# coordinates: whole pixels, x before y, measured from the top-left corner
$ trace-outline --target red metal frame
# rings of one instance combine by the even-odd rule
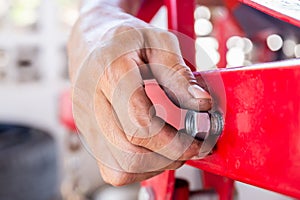
[[[161,7],[163,4],[163,0],[154,0],[150,1],[146,0],[148,1],[143,1],[141,6],[136,16],[138,18],[144,21],[149,23],[154,16]]]
[[[262,5],[254,2],[250,0],[239,0],[239,1],[248,5],[256,9],[261,10],[261,11],[270,15],[274,17],[295,25],[298,26],[300,26],[300,21],[294,18],[288,16],[282,13],[281,13],[269,8]]]
[[[261,187],[299,198],[300,196],[300,86],[299,82],[300,78],[300,60],[294,60],[294,62],[273,63],[271,67],[253,67],[229,69],[214,72],[210,72],[202,74],[207,81],[213,80],[216,74],[220,73],[225,89],[227,105],[227,114],[225,118],[225,128],[223,134],[218,142],[216,151],[210,156],[198,161],[189,161],[189,164],[198,168],[220,175]],[[215,82],[208,82],[210,86],[214,87]]]
[[[214,98],[219,100],[219,105],[226,105],[225,127],[223,132],[212,155],[200,160],[194,161],[188,161],[188,164],[219,176],[213,177],[208,174],[204,174],[204,185],[215,189],[218,193],[221,200],[231,199],[233,190],[233,184],[232,180],[236,180],[291,196],[300,198],[300,86],[299,82],[300,78],[300,59],[291,61],[277,62],[255,66],[219,70],[200,73],[195,73],[196,77],[205,79]],[[169,183],[160,177],[155,177],[146,181],[145,185],[153,187],[163,188],[168,187],[163,185]],[[159,98],[153,94],[149,93],[151,100],[158,104],[164,105],[168,114],[169,111],[165,98]],[[166,117],[170,120],[179,122],[175,117],[180,118],[180,109],[177,114],[171,106],[173,119]],[[173,172],[167,171],[164,176],[168,176],[168,181],[174,182]],[[156,191],[158,199],[173,199],[164,197],[167,194]],[[152,91],[154,93],[155,88],[153,86]],[[221,83],[225,87],[220,87]],[[172,187],[168,191],[170,194]]]
[[[202,176],[202,180],[204,188],[205,189],[211,189],[211,188],[215,190],[219,197],[219,200],[224,200],[233,199],[234,193],[234,182],[233,180],[229,178],[204,171]]]
[[[194,24],[194,12],[185,12],[188,11],[194,11],[196,6],[195,1],[177,0],[164,0],[168,13],[168,28],[173,31],[178,32],[187,36],[190,38],[195,39]],[[180,35],[178,33],[178,38],[181,46],[181,50],[183,57],[188,65],[189,65],[192,71],[196,71],[195,56],[195,48],[190,48],[195,46],[195,45],[192,40],[187,40]]]
[[[225,129],[217,145],[217,149],[212,155],[197,161],[189,161],[188,164],[201,169],[205,170],[203,177],[204,186],[213,188],[219,193],[219,199],[224,200],[232,199],[233,195],[233,179],[275,191],[295,197],[300,198],[300,88],[299,84],[300,76],[300,61],[298,60],[293,63],[284,63],[286,64],[275,63],[270,67],[261,66],[257,68],[246,68],[226,69],[219,71],[215,71],[207,72],[202,74],[196,73],[197,77],[203,77],[207,80],[209,85],[215,93],[214,96],[218,96],[218,90],[216,82],[216,76],[224,84],[226,100],[227,110],[225,125]],[[185,24],[185,19],[189,25],[191,22],[189,17],[185,18],[185,13],[193,13],[192,5],[189,12],[177,6],[184,2],[176,0],[165,1],[168,9],[168,13],[169,27],[178,31],[183,30],[194,38],[193,28],[188,29],[180,29],[178,23]],[[167,194],[154,188],[167,187],[162,184],[168,184],[169,180],[173,186],[175,177],[173,171],[166,171],[163,175],[144,181],[143,186],[153,187],[157,198],[166,200],[175,198],[168,195],[175,189],[172,187],[168,187]],[[169,177],[167,181],[163,181],[164,177]],[[292,88],[292,94],[287,88]],[[183,17],[178,20],[178,16]],[[278,17],[282,20],[282,15]],[[232,5],[237,6],[236,2]]]
[[[153,195],[155,199],[156,200],[170,200],[174,197],[173,196],[175,181],[175,172],[172,170],[171,170],[164,172],[157,176],[147,180],[143,181],[141,184],[142,187],[150,187],[154,194]]]

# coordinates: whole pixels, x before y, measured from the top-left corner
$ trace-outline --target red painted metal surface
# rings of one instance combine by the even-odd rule
[[[183,179],[177,179],[176,177],[175,182],[175,186],[173,196],[173,200],[178,200],[189,199],[190,195],[189,186],[189,182]]]
[[[289,16],[285,13],[284,13],[279,10],[275,10],[263,4],[263,2],[259,3],[254,2],[251,0],[239,0],[239,1],[248,5],[256,9],[261,11],[274,17],[282,20],[300,27],[300,20],[299,16]],[[283,5],[287,3],[289,3],[289,1],[285,0],[286,1],[280,0],[279,0],[275,2],[279,5],[281,4]],[[288,10],[285,12],[289,12]],[[296,18],[297,17],[299,18]]]
[[[165,4],[167,8],[168,12],[168,28],[172,30],[175,30],[192,38],[195,38],[194,25],[194,10],[196,5],[195,1],[177,0],[165,0]]]
[[[219,99],[221,104],[226,104],[227,113],[225,119],[225,129],[217,144],[217,148],[212,155],[198,161],[189,161],[189,164],[209,172],[227,177],[257,186],[295,197],[300,198],[300,81],[300,59],[293,62],[267,64],[271,66],[265,66],[230,69],[207,72],[201,75],[206,79],[216,99]],[[226,99],[221,99],[217,96],[222,93],[216,85],[216,81],[221,78],[224,85]]]
[[[170,200],[174,197],[173,196],[175,181],[175,174],[173,170],[168,170],[170,171],[166,171],[159,175],[149,179],[142,182],[142,187],[150,187],[153,192],[154,192],[155,200]]]
[[[194,10],[196,5],[195,1],[177,0],[164,0],[168,11],[168,28],[175,31],[178,32],[187,36],[190,38],[195,39],[194,24]],[[186,62],[188,64],[192,71],[196,71],[195,58],[195,48],[193,48],[195,45],[194,40],[188,40],[180,35],[178,35],[178,38],[181,46],[181,50]]]
[[[211,176],[204,177],[205,185],[213,187],[218,193],[221,200],[231,199],[232,195],[232,183],[229,179],[236,180],[291,196],[300,198],[300,82],[300,59],[291,61],[271,63],[267,64],[254,66],[219,70],[200,73],[196,72],[195,74],[197,78],[203,77],[206,80],[215,101],[222,110],[226,110],[225,123],[225,128],[218,142],[213,154],[201,160],[193,161],[188,161],[188,164],[203,170],[224,177],[216,177],[211,180]],[[164,107],[167,121],[176,127],[182,127],[181,120],[184,112],[173,106],[164,94],[158,92],[158,88],[152,84],[148,84],[146,88],[148,94],[153,102]],[[159,177],[155,177],[148,186],[157,187],[157,183],[161,188],[166,183]],[[157,192],[158,196],[165,194]]]
[[[163,4],[163,0],[144,0],[136,16],[138,18],[146,22],[150,22],[151,20]]]
[[[225,0],[223,1],[225,5],[228,9],[233,10],[239,5],[239,0]]]
[[[205,189],[214,189],[217,193],[219,197],[219,200],[226,200],[233,199],[234,191],[234,180],[231,179],[226,177],[221,176],[207,172],[203,171],[202,177],[202,181]]]

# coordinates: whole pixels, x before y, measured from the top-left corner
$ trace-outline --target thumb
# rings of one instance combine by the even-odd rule
[[[168,65],[167,63],[163,64],[150,64],[151,71],[159,84],[173,103],[182,108],[187,109],[199,111],[206,111],[210,109],[212,105],[211,96],[202,88],[198,84],[193,74],[189,68],[185,65],[178,62],[172,65]]]
[[[147,48],[146,48],[145,52],[150,69],[154,77],[160,85],[164,90],[168,97],[178,106],[185,109],[189,109],[197,111],[206,111],[211,109],[211,96],[204,90],[199,86],[193,74],[190,69],[186,66],[180,52],[180,46],[177,37],[173,34],[169,32],[163,31],[152,30],[147,29],[144,33],[147,37],[145,44]]]

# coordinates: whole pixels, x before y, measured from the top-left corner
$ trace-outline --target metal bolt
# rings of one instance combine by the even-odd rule
[[[211,121],[210,126],[210,135],[217,135],[217,136],[221,135],[222,132],[224,128],[224,122],[222,114],[219,112],[218,111],[210,113],[210,117]]]
[[[203,140],[207,139],[210,136],[219,136],[222,132],[224,125],[222,114],[219,112],[215,112],[209,113],[205,112],[201,112],[191,111],[191,110],[187,112],[185,119],[185,127],[187,134],[188,134],[196,138],[196,139]]]

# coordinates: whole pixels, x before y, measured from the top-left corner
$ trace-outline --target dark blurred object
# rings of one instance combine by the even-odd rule
[[[7,75],[8,66],[9,60],[9,56],[8,52],[4,49],[0,48],[0,81],[5,79]]]
[[[17,71],[17,77],[18,81],[23,82],[36,81],[40,79],[40,70],[39,72],[40,62],[39,57],[40,51],[38,47],[36,46],[19,46],[17,49],[17,57],[16,61]]]
[[[173,196],[173,200],[188,199],[189,199],[189,184],[187,180],[176,178],[175,183],[175,188]]]
[[[298,39],[300,36],[300,30],[298,26],[293,25],[264,13],[264,12],[257,10],[249,6],[242,4],[239,5],[239,6],[234,9],[233,13],[236,19],[240,25],[247,35],[249,38],[257,37],[258,34],[267,30],[276,33],[285,37],[291,35],[295,35]]]
[[[257,47],[257,51],[262,52],[260,61],[263,62],[275,61],[284,60],[294,56],[289,55],[284,52],[284,49],[289,48],[288,51],[293,51],[295,47],[293,45],[292,47],[280,45],[278,49],[273,50],[267,42],[270,35],[276,35],[284,43],[289,40],[296,45],[300,40],[300,28],[296,26],[264,13],[249,6],[241,4],[233,11],[235,17],[241,27],[249,38],[254,42]],[[273,43],[277,41],[271,42]]]
[[[29,127],[13,125],[0,124],[0,199],[11,200],[50,200],[59,199],[58,178],[58,167],[57,150],[54,139],[47,133],[43,131]]]

